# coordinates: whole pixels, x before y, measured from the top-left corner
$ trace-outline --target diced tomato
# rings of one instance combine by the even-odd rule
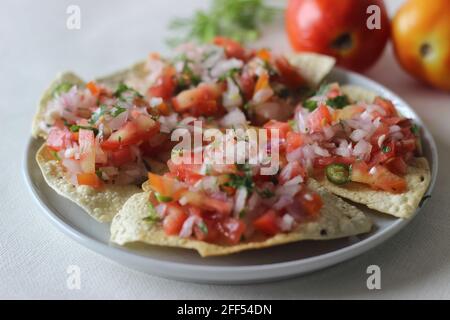
[[[84,129],[80,129],[79,132],[80,159],[81,168],[84,173],[91,173],[95,174],[95,138],[93,130]]]
[[[289,88],[292,89],[297,89],[305,85],[306,83],[305,79],[301,75],[295,67],[290,64],[288,60],[284,57],[278,57],[275,61],[275,65],[279,73],[279,81]]]
[[[89,90],[93,96],[97,96],[99,95],[101,91],[99,87],[94,83],[96,82],[91,81],[87,83],[86,86]]]
[[[370,142],[372,146],[374,149],[372,150],[379,150],[380,148],[378,144],[378,139],[379,141],[380,137],[384,135],[386,138],[389,133],[389,126],[383,123],[380,123],[379,127],[377,128],[373,134],[370,139]]]
[[[169,203],[167,206],[167,215],[164,219],[163,224],[163,229],[167,235],[178,235],[180,232],[184,222],[188,218],[188,214],[182,209],[182,207],[177,204],[173,203]]]
[[[102,143],[102,148],[109,150],[115,150],[121,147],[130,145],[137,144],[149,138],[158,133],[159,129],[159,123],[155,121],[148,115],[141,114],[133,121],[128,122],[121,128],[112,134],[107,140]]]
[[[382,148],[373,155],[370,162],[369,161],[369,166],[371,167],[378,164],[383,163],[396,156],[396,147],[395,143],[392,141],[388,143],[383,145]]]
[[[193,164],[195,163],[189,164],[185,163],[175,164],[172,160],[168,160],[167,164],[169,168],[170,172],[174,173],[179,179],[189,184],[194,184],[204,176],[200,174],[202,167],[202,165],[200,164]]]
[[[398,154],[401,155],[406,154],[406,153],[415,151],[416,149],[417,144],[416,143],[416,138],[411,138],[409,139],[404,139],[397,142],[396,145]]]
[[[224,238],[226,243],[232,245],[239,243],[242,236],[246,229],[246,226],[244,222],[238,219],[229,217],[231,218],[227,218],[220,222],[218,227]]]
[[[397,116],[397,112],[395,107],[391,101],[380,97],[376,97],[374,101],[374,103],[384,109],[386,113],[386,116],[393,117]]]
[[[94,188],[100,188],[103,184],[100,178],[94,173],[80,173],[78,174],[77,175],[77,181],[79,185],[85,185],[90,186]]]
[[[203,220],[204,225],[205,224],[206,228],[201,228],[196,224],[194,227],[194,232],[195,238],[201,241],[203,241],[213,243],[218,243],[221,237],[221,234],[218,229],[217,224],[216,222],[210,220],[204,219]]]
[[[303,215],[309,218],[318,216],[321,208],[322,208],[323,204],[322,200],[319,194],[315,192],[308,190],[304,189],[296,195],[296,201],[298,204]]]
[[[309,116],[308,122],[312,132],[314,132],[321,131],[323,127],[327,126],[327,125],[331,124],[332,120],[332,116],[328,108],[323,104],[321,104],[317,109],[312,112]]]
[[[71,145],[72,138],[72,134],[71,133],[66,127],[58,128],[60,127],[52,127],[50,130],[46,143],[49,148],[56,151],[59,151],[66,148]]]
[[[335,98],[342,95],[342,91],[339,84],[337,83],[332,83],[328,85],[326,96],[328,98]]]
[[[297,149],[303,145],[304,143],[304,139],[302,135],[302,134],[295,132],[291,131],[287,133],[286,138],[286,150],[288,153],[293,151]]]
[[[395,157],[387,161],[385,164],[388,170],[397,175],[403,176],[404,175],[407,173],[407,165],[403,158],[399,157]]]
[[[204,210],[219,213],[220,215],[227,216],[231,214],[232,208],[232,204],[228,202],[212,198],[200,192],[196,192],[186,191],[183,195],[184,199],[191,205],[197,206]]]
[[[169,66],[169,67],[164,68],[161,78],[157,81],[156,85],[153,86],[148,89],[148,97],[159,97],[163,99],[163,100],[167,100],[171,98],[174,94],[176,87],[176,81],[175,76],[176,72],[173,67]]]
[[[135,158],[129,147],[124,147],[112,152],[111,155],[111,161],[114,166],[118,167],[124,165],[124,164],[132,162]]]
[[[286,139],[288,133],[292,130],[290,125],[286,122],[282,122],[274,120],[270,120],[270,121],[266,123],[263,127],[268,130],[267,134],[269,140],[271,137],[271,131],[274,130],[278,130],[278,135],[280,139]]]
[[[178,181],[174,178],[167,175],[163,176],[155,174],[148,172],[148,179],[149,177],[148,183],[151,189],[156,192],[163,196],[169,197],[176,201],[183,195],[186,189],[182,187]]]
[[[240,78],[240,87],[243,93],[244,98],[247,100],[251,100],[252,97],[255,90],[255,82],[254,77],[247,73],[243,73],[241,77]]]
[[[378,165],[369,170],[369,167],[363,161],[354,163],[352,166],[351,175],[351,180],[356,182],[363,183],[368,185],[374,189],[378,190],[382,190],[393,193],[399,193],[403,192],[407,190],[407,186],[406,181],[402,178],[391,172],[385,167],[381,165]]]
[[[195,88],[183,91],[173,98],[172,101],[175,111],[181,113],[187,112],[195,117],[200,116],[213,116],[219,111],[220,105],[220,99],[222,91],[222,87],[217,84],[208,84],[204,83]]]
[[[336,119],[334,120],[347,120],[351,119],[357,115],[362,113],[365,109],[361,106],[355,105],[350,105],[348,106],[347,106],[342,109],[336,110],[335,115],[336,115]]]
[[[332,164],[345,164],[349,165],[355,162],[355,158],[353,157],[331,156],[333,157],[322,157],[314,159],[314,165],[313,163],[314,168],[317,168],[322,169]]]
[[[229,58],[235,58],[241,60],[246,60],[246,52],[244,48],[242,47],[240,43],[231,39],[223,37],[215,37],[213,41],[214,44],[216,45],[224,48],[226,56]]]
[[[262,216],[253,221],[253,226],[258,230],[262,232],[267,235],[272,236],[280,232],[280,229],[278,225],[278,218],[277,214],[275,210],[269,209],[271,210],[266,211]]]
[[[263,60],[264,61],[269,62],[271,58],[271,54],[270,50],[269,50],[265,48],[261,49],[256,52],[256,56]]]
[[[269,82],[269,75],[265,72],[259,76],[254,89],[254,94],[263,89],[269,88],[270,87]]]

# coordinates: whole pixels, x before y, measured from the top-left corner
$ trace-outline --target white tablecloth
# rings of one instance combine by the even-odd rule
[[[189,15],[194,8],[206,5],[206,1],[166,0],[134,1],[25,1],[3,1],[0,16],[0,95],[1,99],[0,154],[0,298],[236,298],[324,298],[328,299],[341,298],[450,298],[450,168],[450,95],[422,86],[405,74],[396,63],[389,48],[382,59],[367,75],[393,89],[414,107],[432,131],[439,148],[440,173],[432,199],[410,225],[388,242],[359,257],[331,268],[292,280],[261,285],[241,286],[198,285],[167,280],[128,269],[89,250],[68,238],[47,221],[26,187],[22,173],[23,154],[30,134],[30,124],[37,100],[42,91],[58,71],[72,69],[87,79],[122,68],[145,56],[149,51],[167,51],[163,39],[167,36],[166,25],[172,16]],[[366,267],[372,264],[380,265],[382,290],[369,291],[366,286]],[[71,31],[66,28],[66,9],[69,4],[78,4],[81,9],[81,30]],[[81,290],[69,290],[66,285],[67,275],[66,270],[69,265],[79,265],[81,272]],[[263,42],[279,49],[289,49],[281,27],[268,33]],[[389,0],[389,8],[392,13],[401,1]]]

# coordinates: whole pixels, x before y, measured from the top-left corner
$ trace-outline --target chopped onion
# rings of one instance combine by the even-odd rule
[[[224,60],[219,62],[211,69],[210,73],[211,77],[215,78],[219,78],[220,77],[229,71],[233,69],[241,69],[243,66],[243,61],[233,58],[232,59]]]
[[[274,93],[272,89],[270,88],[263,88],[265,89],[261,89],[256,92],[253,97],[253,101],[257,104],[260,104],[267,101],[272,97]]]
[[[191,236],[193,231],[193,228],[194,224],[200,219],[196,216],[190,216],[184,222],[180,232],[179,235],[182,238],[187,238]]]
[[[220,124],[225,127],[230,127],[234,125],[245,125],[247,122],[245,114],[238,108],[235,108],[227,114],[221,119]]]
[[[350,139],[356,142],[358,142],[363,139],[368,135],[368,132],[362,129],[357,129],[353,131],[350,136]]]
[[[303,180],[302,176],[298,175],[300,176],[297,176],[290,180],[285,183],[284,186],[297,185],[303,182]]]
[[[280,210],[292,204],[293,202],[293,198],[290,196],[285,195],[281,195],[278,200],[272,207],[276,210]]]
[[[234,108],[236,108],[242,105],[243,101],[241,96],[239,87],[236,85],[235,81],[228,77],[227,80],[227,89],[225,93],[223,95],[223,99],[222,103],[224,107],[228,110],[230,110]]]
[[[322,148],[315,143],[312,147],[313,147],[314,152],[318,155],[324,157],[329,157],[330,155],[330,154],[327,149]]]
[[[279,223],[279,226],[282,231],[290,231],[293,227],[295,221],[293,217],[289,214],[284,214],[282,218]]]
[[[245,205],[248,193],[247,189],[243,187],[242,187],[238,189],[235,196],[235,203],[233,213],[235,218],[239,218],[239,216],[241,212],[245,207]]]
[[[360,140],[355,146],[353,150],[353,155],[356,156],[366,157],[367,156],[370,154],[372,147],[368,142],[364,140]]]

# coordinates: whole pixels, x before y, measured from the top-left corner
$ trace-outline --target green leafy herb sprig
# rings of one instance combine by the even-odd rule
[[[197,41],[201,43],[206,43],[212,41],[214,37],[219,36],[227,37],[243,43],[254,41],[259,38],[262,26],[266,25],[272,22],[276,15],[281,10],[268,5],[262,0],[212,0],[212,3],[207,10],[197,10],[192,18],[177,18],[171,21],[169,28],[178,36],[168,39],[168,44],[174,46],[186,41]],[[180,31],[184,31],[183,35],[179,36]]]

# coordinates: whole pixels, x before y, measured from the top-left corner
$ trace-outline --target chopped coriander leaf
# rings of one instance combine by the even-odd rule
[[[100,118],[101,117],[105,114],[107,110],[107,106],[103,104],[92,114],[90,121],[89,119],[89,124],[94,125]]]
[[[239,218],[241,218],[241,219],[245,217],[246,213],[246,211],[247,210],[243,209],[239,212]]]
[[[208,234],[208,228],[206,224],[205,225],[204,221],[200,221],[197,225],[201,231],[202,233],[207,234]]]
[[[154,207],[151,203],[148,204],[149,214],[149,215],[142,220],[153,223],[156,222],[160,221],[160,218],[156,211]]]
[[[225,183],[224,182],[224,186],[231,187],[237,189],[241,188],[242,187],[246,188],[249,192],[252,192],[254,188],[255,184],[251,176],[247,174],[243,175],[231,174],[229,174],[229,178],[230,180]]]
[[[307,100],[303,103],[303,107],[307,109],[311,112],[315,110],[318,106],[318,102],[313,100],[309,100],[311,99]]]
[[[114,96],[118,98],[121,98],[123,93],[130,91],[131,92],[137,97],[143,98],[143,96],[138,92],[134,89],[129,87],[123,83],[120,83],[117,88],[115,92],[114,91]]]
[[[275,193],[270,190],[266,188],[266,189],[261,190],[257,190],[258,193],[262,198],[267,199],[272,197],[275,196]]]
[[[95,172],[98,177],[98,178],[102,179],[102,171],[99,169],[98,168]]]
[[[251,167],[249,163],[246,163],[242,164],[236,164],[236,168],[240,171],[247,172],[251,171]]]
[[[112,110],[111,115],[114,117],[116,117],[127,110],[126,108],[121,107],[117,105],[116,104]]]
[[[340,95],[342,96],[336,96],[338,97],[328,99],[326,103],[329,106],[333,108],[340,109],[341,109],[344,107],[349,105],[350,103],[350,102],[349,98],[345,95]]]
[[[74,85],[69,83],[63,82],[56,86],[56,87],[53,91],[53,96],[56,97],[62,94],[63,93],[68,92]]]
[[[234,69],[231,69],[226,72],[219,77],[219,81],[226,81],[227,78],[234,78],[234,76],[240,72],[240,69],[236,68],[232,68]]]
[[[51,151],[51,153],[56,160],[60,161],[61,159],[58,154],[57,151],[53,150],[49,150]]]
[[[385,153],[389,153],[391,151],[391,147],[389,146],[385,146],[382,148],[382,152]]]
[[[155,195],[156,199],[160,202],[171,202],[173,200],[172,197],[162,195],[158,193],[155,193]]]
[[[418,137],[420,134],[420,128],[417,124],[413,124],[411,128],[411,132],[416,136]]]
[[[80,125],[71,125],[69,129],[72,132],[79,132],[80,129],[92,130],[94,133],[94,135],[97,135],[98,133],[98,129],[93,127],[86,126]]]

